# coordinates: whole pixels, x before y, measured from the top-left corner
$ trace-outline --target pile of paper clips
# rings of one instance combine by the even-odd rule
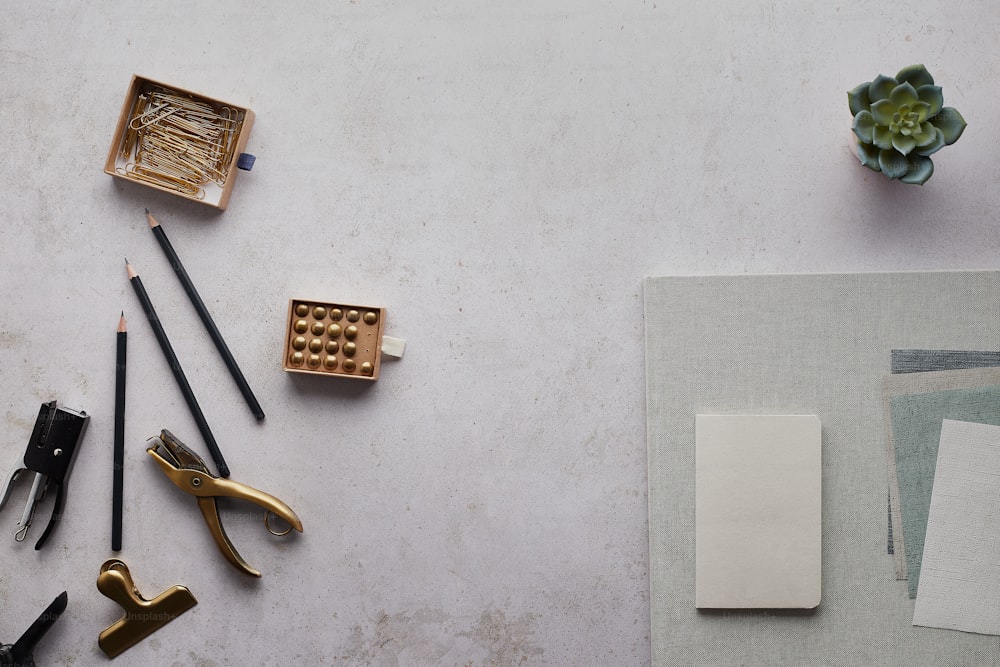
[[[162,89],[139,95],[129,121],[120,152],[127,164],[116,169],[118,173],[132,179],[179,192],[197,199],[205,198],[205,184],[213,182],[222,187],[227,177],[244,117],[243,111],[226,107],[217,110],[207,103]]]

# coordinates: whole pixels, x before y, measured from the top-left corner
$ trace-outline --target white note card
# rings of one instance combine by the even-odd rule
[[[696,415],[696,439],[695,520],[696,526],[696,608],[741,608],[808,609],[817,607],[821,597],[821,422],[815,415]]]
[[[1000,634],[1000,511],[1000,427],[989,425],[943,419],[913,620],[914,625],[951,629],[984,634]]]

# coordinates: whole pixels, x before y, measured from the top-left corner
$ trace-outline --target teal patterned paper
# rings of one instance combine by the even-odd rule
[[[892,422],[905,548],[909,597],[916,598],[929,507],[934,478],[942,421],[946,419],[995,425],[1000,425],[1000,385],[982,388],[954,390],[921,394],[899,395],[891,398]]]

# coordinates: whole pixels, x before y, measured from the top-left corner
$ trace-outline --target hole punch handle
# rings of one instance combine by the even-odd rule
[[[269,510],[264,513],[264,522],[266,530],[273,536],[280,537],[287,535],[293,530],[294,526],[290,523],[285,522],[287,527],[283,530],[276,530],[271,526],[270,519],[273,515],[277,519],[282,519],[272,511]]]

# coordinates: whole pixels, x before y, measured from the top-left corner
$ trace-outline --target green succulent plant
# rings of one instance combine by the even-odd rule
[[[854,117],[853,130],[858,139],[857,153],[862,165],[905,183],[922,185],[932,176],[934,168],[929,156],[941,148],[957,141],[966,127],[966,122],[958,111],[950,107],[944,107],[942,89],[934,83],[933,78],[923,65],[917,64],[900,70],[895,78],[879,74],[873,81],[860,84],[848,93],[850,111]]]

